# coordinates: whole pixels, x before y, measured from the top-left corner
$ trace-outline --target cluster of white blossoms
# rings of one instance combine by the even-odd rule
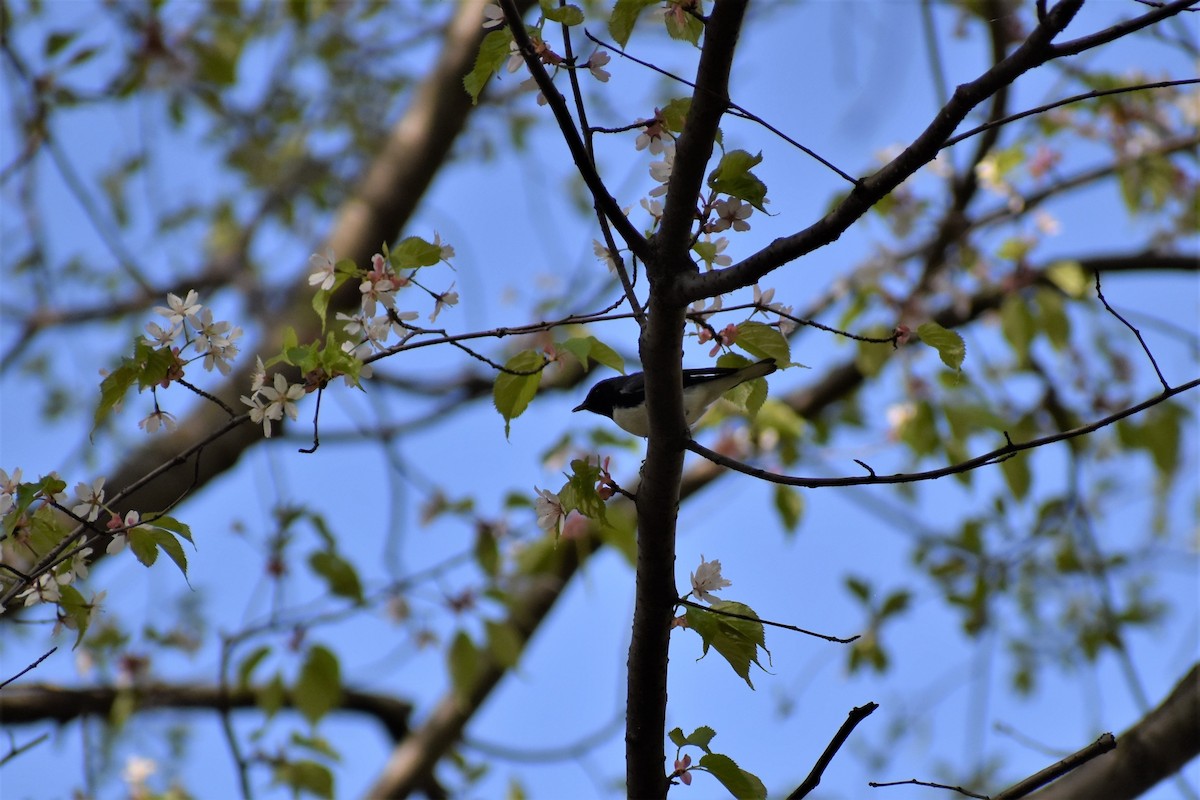
[[[0,515],[21,514],[14,526],[17,531],[27,526],[42,505],[49,505],[70,513],[77,520],[88,523],[96,521],[103,511],[111,517],[104,527],[114,535],[106,550],[111,554],[124,549],[127,532],[140,525],[140,514],[131,510],[123,517],[111,511],[105,504],[104,477],[98,478],[91,483],[80,482],[76,485],[73,498],[65,492],[46,486],[59,487],[64,485],[56,472],[49,473],[31,496],[18,503],[22,487],[22,470],[18,468],[10,472],[0,468]],[[34,578],[15,598],[26,608],[41,603],[56,603],[60,601],[62,588],[87,577],[89,563],[94,548],[85,545],[69,553],[61,563]],[[25,491],[38,484],[24,484]],[[0,605],[0,614],[5,608]]]
[[[422,330],[410,323],[418,318],[418,311],[400,309],[397,305],[397,292],[413,285],[427,293],[435,303],[428,320],[435,323],[442,309],[457,305],[460,297],[453,284],[443,292],[435,292],[418,283],[413,274],[401,275],[383,253],[372,256],[370,268],[363,271],[346,262],[339,267],[335,254],[328,249],[324,254],[312,254],[310,264],[314,269],[307,281],[320,292],[330,292],[350,276],[359,281],[360,305],[353,313],[340,312],[335,315],[347,337],[339,344],[341,351],[361,361],[374,353],[382,352]],[[240,399],[248,407],[251,421],[262,425],[265,437],[272,436],[272,422],[280,421],[285,416],[294,421],[298,413],[296,402],[319,386],[323,377],[291,384],[283,374],[276,372],[268,383],[265,365],[258,358],[249,395]],[[448,264],[455,252],[452,246],[442,241],[436,231],[432,241],[423,243],[436,251],[435,257]],[[369,365],[361,365],[358,377],[370,377],[372,373]],[[351,376],[346,374],[345,381],[352,383]]]
[[[297,419],[298,410],[295,404],[306,392],[305,384],[290,384],[282,373],[275,372],[271,386],[266,386],[266,371],[260,356],[257,360],[250,396],[241,396],[241,401],[249,407],[249,414],[252,422],[262,424],[265,437],[270,438],[272,431],[271,422],[281,420],[285,414],[293,421]]]
[[[215,368],[221,375],[230,375],[231,362],[239,352],[236,342],[243,334],[243,330],[226,321],[214,321],[211,309],[206,308],[198,302],[198,293],[191,289],[183,299],[174,294],[168,294],[168,305],[155,307],[155,312],[166,318],[168,326],[164,328],[153,321],[146,325],[146,342],[158,347],[171,346],[179,354],[189,345],[199,358],[203,357],[203,367],[210,372]],[[182,335],[184,342],[182,346],[176,345]]]

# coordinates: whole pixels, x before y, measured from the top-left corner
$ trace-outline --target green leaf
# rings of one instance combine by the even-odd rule
[[[583,11],[577,6],[569,4],[560,7],[551,0],[540,0],[541,12],[546,19],[570,26],[581,24],[584,20]]]
[[[757,658],[757,649],[762,648],[766,653],[764,628],[761,622],[717,614],[705,609],[688,606],[685,613],[688,626],[699,634],[702,640],[702,656],[707,654],[710,647],[715,648],[743,680],[754,689],[748,673],[751,662],[763,669]],[[758,617],[748,606],[736,602],[720,601],[712,604],[711,608],[754,617]]]
[[[93,433],[124,398],[129,389],[136,384],[140,391],[160,383],[166,378],[171,367],[175,364],[176,358],[170,347],[166,346],[156,349],[143,339],[135,341],[133,357],[123,357],[119,366],[108,374],[101,382],[101,398],[94,414]]]
[[[610,17],[608,25],[610,35],[623,47],[627,44],[637,18],[644,9],[657,3],[657,0],[617,0]]]
[[[737,334],[734,344],[758,359],[773,358],[781,369],[791,364],[789,343],[776,327],[753,321],[745,321],[737,324]]]
[[[125,532],[130,548],[140,563],[147,567],[152,566],[157,559],[158,553],[157,542],[152,531],[145,527],[135,527]]]
[[[340,705],[342,690],[339,662],[334,653],[320,644],[310,648],[293,691],[293,701],[296,708],[311,725],[315,725],[326,713]]]
[[[573,337],[556,345],[560,348],[572,353],[586,370],[590,370],[590,362],[594,362],[611,368],[623,375],[625,371],[623,358],[614,350],[606,344],[592,336]]]
[[[1028,462],[1023,453],[1018,453],[1000,462],[1001,471],[1014,499],[1023,500],[1028,494],[1032,481],[1032,477]]]
[[[907,610],[910,604],[911,598],[911,594],[905,590],[896,590],[889,594],[885,599],[879,610],[878,615],[879,619],[883,619],[887,617],[899,614]]]
[[[688,41],[694,45],[698,45],[699,39],[704,29],[703,24],[692,15],[684,13],[680,7],[671,4],[667,6],[667,13],[664,20],[667,31],[672,39]]]
[[[186,540],[194,545],[190,527],[186,524],[168,515],[161,515],[154,519],[152,524],[156,527],[169,531]]]
[[[686,740],[682,732],[681,728],[677,727],[668,732],[668,736],[672,743],[677,747],[682,747],[686,744]]]
[[[916,333],[922,342],[936,349],[943,363],[954,370],[960,370],[965,357],[966,348],[964,340],[958,333],[948,330],[934,322],[925,322],[917,328]]]
[[[504,418],[506,439],[509,435],[511,420],[521,415],[535,395],[540,381],[540,370],[545,362],[541,354],[532,350],[526,350],[514,356],[506,363],[505,368],[513,372],[526,374],[512,374],[508,372],[502,372],[497,375],[493,389],[493,399],[495,407]]]
[[[334,796],[333,775],[329,769],[320,763],[308,759],[278,763],[274,765],[273,776],[275,783],[287,786],[297,795],[304,793],[331,800]]]
[[[150,530],[150,535],[156,545],[171,558],[183,575],[187,578],[187,560],[185,552],[178,540],[172,533],[154,528]]]
[[[697,764],[710,772],[734,797],[739,799],[756,800],[767,797],[766,787],[758,777],[740,768],[733,759],[721,754],[710,753],[701,758]]]
[[[72,649],[77,648],[87,632],[92,616],[93,604],[87,602],[82,595],[74,586],[68,584],[59,587],[59,598],[58,603],[62,616],[62,621],[65,627],[76,631],[76,639]]]
[[[697,728],[683,740],[683,744],[693,745],[699,747],[707,753],[710,752],[709,746],[716,733],[710,726],[701,726]]]
[[[855,367],[866,377],[873,377],[881,371],[896,350],[890,343],[876,343],[859,341],[857,345],[855,357]],[[891,335],[892,331],[877,325],[872,325],[863,330],[863,335],[873,338],[883,338]]]
[[[572,471],[568,476],[568,481],[558,494],[564,512],[577,511],[590,519],[604,521],[606,514],[606,504],[597,491],[597,487],[600,477],[600,467],[591,463],[585,459],[575,459],[570,464]]]
[[[272,651],[271,646],[263,645],[250,652],[239,664],[237,672],[237,688],[244,689],[250,685],[250,680],[254,671],[261,663]]]
[[[474,556],[476,561],[485,574],[492,578],[497,577],[500,571],[501,559],[495,530],[491,525],[479,524],[476,528],[476,533],[474,549]]]
[[[1044,286],[1040,286],[1036,288],[1035,299],[1038,309],[1039,326],[1055,349],[1061,351],[1068,346],[1070,339],[1070,321],[1065,309],[1065,305],[1061,294]]]
[[[43,52],[46,57],[52,57],[73,42],[82,31],[55,31],[50,33],[43,46]]]
[[[510,54],[509,44],[512,40],[511,32],[505,27],[488,33],[482,41],[472,70],[464,78],[463,83],[465,89],[472,99],[472,103],[476,104],[481,93],[490,78],[505,62]]]
[[[256,703],[269,721],[283,706],[287,695],[286,687],[280,674],[276,672],[272,679],[262,686],[256,694]]]
[[[793,487],[781,484],[777,484],[774,491],[774,503],[783,524],[789,533],[794,533],[800,521],[804,507],[803,496]]]
[[[462,700],[466,701],[474,687],[482,666],[479,651],[466,632],[461,630],[455,635],[448,652],[448,666],[453,688]]]
[[[418,237],[410,236],[397,243],[389,252],[389,257],[393,267],[399,270],[406,270],[435,265],[441,261],[441,247]]]
[[[324,579],[331,593],[336,596],[348,598],[360,605],[363,601],[362,585],[354,566],[333,551],[324,550],[313,552],[309,558],[309,564],[312,570]]]
[[[753,155],[743,150],[733,150],[724,154],[717,166],[708,178],[708,186],[716,191],[745,201],[765,213],[764,201],[767,190],[767,186],[749,170],[762,161],[762,154]]]
[[[865,581],[859,578],[852,576],[848,576],[843,580],[848,590],[865,604],[869,603],[872,592],[870,585]]]
[[[673,99],[660,109],[664,129],[674,133],[682,133],[690,107],[691,97],[682,97]]]
[[[1181,421],[1186,412],[1179,405],[1167,403],[1152,409],[1144,415],[1141,430],[1144,445],[1149,451],[1156,467],[1160,474],[1165,477],[1172,477],[1178,468],[1180,460]]]
[[[1023,297],[1018,293],[1012,293],[1005,297],[1000,310],[1001,330],[1013,349],[1020,364],[1028,362],[1029,348],[1035,335],[1035,323],[1033,315]]]
[[[486,619],[485,625],[488,647],[488,651],[497,664],[507,669],[511,669],[517,665],[523,648],[522,637],[513,625]]]
[[[1089,280],[1082,267],[1078,261],[1059,261],[1046,269],[1046,278],[1061,290],[1067,296],[1076,299],[1081,298],[1088,289]]]

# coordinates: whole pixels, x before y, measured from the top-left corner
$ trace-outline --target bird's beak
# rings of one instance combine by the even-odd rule
[[[572,409],[572,412],[577,412],[582,410],[586,410],[585,408],[585,404],[580,404],[580,405]]]

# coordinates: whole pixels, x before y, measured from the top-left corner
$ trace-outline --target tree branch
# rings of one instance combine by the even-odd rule
[[[689,276],[683,291],[686,303],[722,294],[751,285],[778,267],[834,241],[875,204],[937,155],[943,143],[974,108],[1010,84],[1024,73],[1059,55],[1051,48],[1051,42],[1067,25],[1081,6],[1083,0],[1064,0],[1052,9],[1021,46],[974,81],[960,85],[927,128],[898,156],[873,175],[863,180],[836,208],[814,224],[796,234],[778,239],[741,262],[726,268]]]
[[[265,688],[252,686],[232,689],[201,685],[149,684],[125,688],[108,687],[72,688],[45,683],[12,686],[0,693],[0,716],[8,726],[49,721],[65,723],[84,716],[107,717],[117,699],[131,698],[136,711],[163,710],[215,710],[258,709],[258,698]],[[393,740],[400,740],[407,734],[411,705],[387,695],[344,689],[338,709],[366,714],[376,719],[387,729]],[[293,698],[285,693],[284,703],[292,708]]]
[[[878,703],[869,702],[863,706],[852,709],[847,718],[814,765],[809,774],[796,790],[788,796],[788,800],[801,800],[806,797],[819,785],[822,776],[832,760],[858,724],[879,708]]]
[[[1200,664],[1194,664],[1187,673],[1158,707],[1118,736],[1118,747],[1062,777],[1046,788],[1030,796],[1031,800],[1072,800],[1076,798],[1104,797],[1108,800],[1128,800],[1136,797],[1179,770],[1190,760],[1200,754]]]
[[[1133,416],[1170,398],[1200,386],[1200,377],[1163,392],[1136,405],[1128,407],[1089,424],[1019,443],[1009,440],[1005,445],[966,461],[940,468],[921,472],[878,475],[865,463],[858,461],[870,474],[863,476],[849,476],[834,478],[813,478],[782,475],[748,465],[707,448],[691,439],[686,445],[688,449],[723,467],[773,483],[808,488],[819,488],[920,482],[966,472],[1003,461],[1021,452],[1086,435],[1128,417]]]

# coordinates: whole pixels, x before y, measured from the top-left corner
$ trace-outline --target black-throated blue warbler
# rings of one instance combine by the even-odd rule
[[[601,380],[591,388],[583,402],[572,411],[588,411],[611,418],[619,427],[636,436],[647,437],[649,433],[649,422],[647,417],[644,372]],[[711,405],[727,391],[746,381],[765,376],[777,370],[775,359],[768,358],[744,367],[713,367],[684,369],[682,373],[684,416],[689,427],[697,421]]]

